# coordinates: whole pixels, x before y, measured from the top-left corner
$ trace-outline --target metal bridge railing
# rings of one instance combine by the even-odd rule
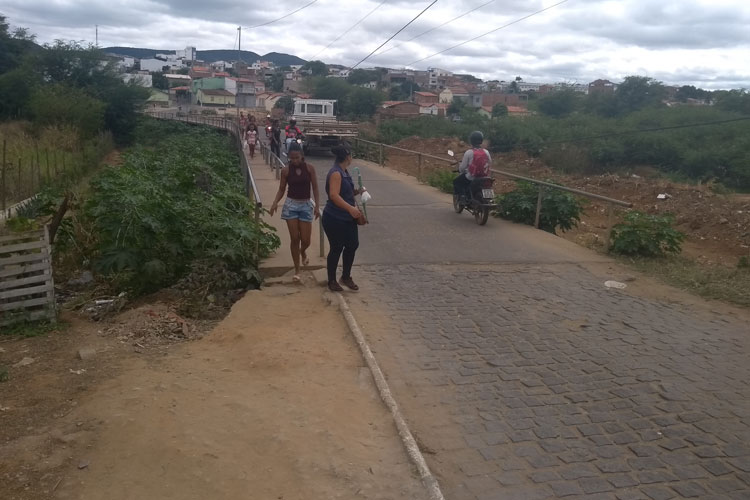
[[[563,186],[497,169],[491,169],[491,172],[503,176],[532,183],[538,186],[538,193],[534,227],[539,228],[544,193],[545,189],[555,189],[602,201],[607,203],[607,216],[608,222],[607,235],[610,236],[613,225],[614,206],[632,207],[632,203],[615,199],[569,187]],[[365,149],[375,149],[378,164],[384,167],[386,158],[385,151],[389,149],[416,155],[417,159],[417,178],[422,179],[424,167],[427,159],[433,162],[440,162],[450,165],[456,164],[456,159],[449,159],[385,144],[354,138],[355,145],[359,147],[359,143],[365,144]]]

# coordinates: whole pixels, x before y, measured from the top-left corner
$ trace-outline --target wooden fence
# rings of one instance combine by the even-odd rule
[[[51,260],[51,250],[48,229],[40,230],[9,235],[0,235],[0,327],[21,321],[46,319],[54,321],[56,317],[56,312]]]

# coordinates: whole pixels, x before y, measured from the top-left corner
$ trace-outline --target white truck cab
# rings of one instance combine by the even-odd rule
[[[293,117],[299,121],[310,120],[335,120],[334,108],[337,100],[321,99],[294,99],[294,110]]]

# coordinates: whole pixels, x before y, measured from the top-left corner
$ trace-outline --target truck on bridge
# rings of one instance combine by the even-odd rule
[[[294,99],[294,112],[292,116],[305,137],[304,147],[305,153],[313,149],[326,149],[343,142],[347,142],[358,135],[357,123],[348,121],[339,121],[335,115],[337,100],[327,99]]]

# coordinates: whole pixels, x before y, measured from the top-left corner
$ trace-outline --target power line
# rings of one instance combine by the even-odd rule
[[[480,35],[455,45],[440,51],[418,60],[412,62],[407,65],[408,67],[425,60],[444,53],[469,43],[483,37],[513,25],[563,4],[570,0],[563,0],[550,6],[532,13]]]
[[[436,3],[437,3],[437,0],[433,0],[430,4],[417,15],[379,46],[364,58],[358,62],[351,68],[352,70],[370,57],[381,48],[416,20]]]
[[[269,25],[284,19],[291,16],[296,13],[310,6],[319,0],[312,0],[312,1],[293,11],[285,15],[273,20],[264,23],[244,28],[247,29],[252,29]]]
[[[336,38],[320,51],[314,55],[311,59],[315,59],[329,48],[336,42],[365,20],[389,0],[384,0],[374,8],[367,14],[358,21],[343,33]]]
[[[461,14],[458,16],[435,27],[421,33],[401,43],[389,48],[375,55],[380,56],[405,44],[443,27],[481,8],[494,2],[496,0],[491,0]]]
[[[647,128],[599,135],[562,140],[552,141],[542,141],[542,146],[558,144],[564,144],[578,142],[583,142],[593,140],[641,133],[646,132],[653,132],[706,126],[719,125],[723,124],[750,120],[750,117],[737,118],[713,121],[660,127]]]

